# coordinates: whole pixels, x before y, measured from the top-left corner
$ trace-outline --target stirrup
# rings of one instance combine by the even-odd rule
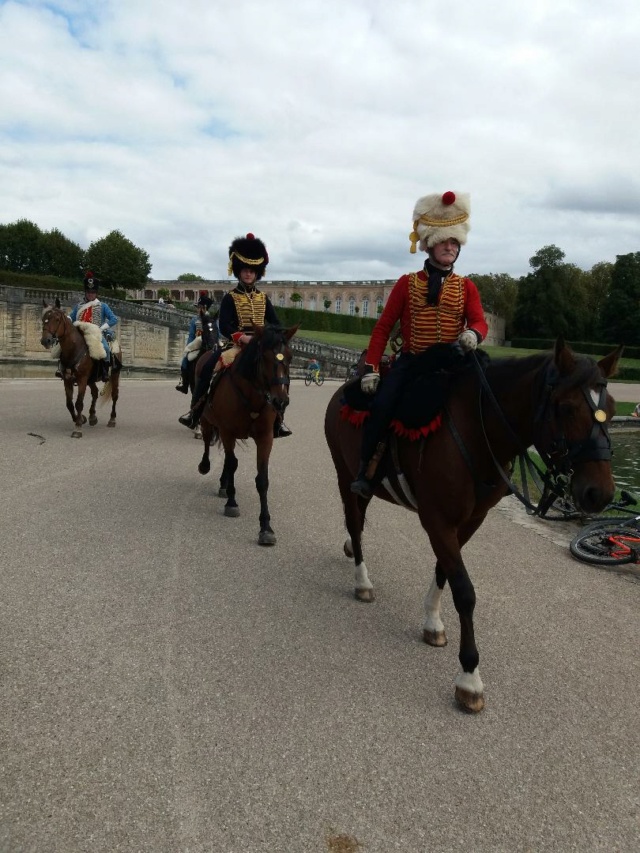
[[[371,483],[362,476],[350,484],[350,491],[358,495],[363,498],[368,499],[372,497],[373,492]]]

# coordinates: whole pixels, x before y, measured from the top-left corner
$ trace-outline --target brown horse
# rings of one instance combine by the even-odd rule
[[[271,526],[267,497],[269,482],[269,460],[274,438],[274,424],[277,417],[283,414],[289,402],[289,368],[292,356],[288,343],[297,330],[297,326],[287,329],[269,325],[256,328],[252,340],[218,379],[212,396],[208,401],[199,420],[205,447],[198,469],[202,475],[210,471],[209,449],[212,441],[222,445],[224,452],[224,463],[220,483],[219,496],[227,497],[224,515],[234,517],[239,515],[234,478],[238,463],[234,450],[237,441],[251,438],[255,441],[257,452],[257,474],[255,482],[260,499],[260,529],[258,541],[263,546],[276,544],[276,537]]]
[[[75,424],[71,437],[82,438],[82,425],[88,421],[83,412],[86,387],[90,387],[92,400],[89,412],[89,424],[93,426],[97,423],[96,404],[99,393],[97,383],[102,370],[98,360],[91,357],[87,340],[60,307],[60,303],[57,298],[54,307],[43,301],[42,328],[41,344],[49,350],[57,341],[60,347],[60,360],[62,369],[66,400],[66,406]],[[109,380],[105,384],[102,393],[102,402],[113,401],[108,427],[116,427],[116,405],[119,395],[119,380],[122,362],[114,355],[114,363]],[[77,394],[74,408],[73,395],[74,385],[77,385]]]
[[[416,511],[436,557],[435,575],[425,599],[424,642],[434,646],[446,646],[446,634],[440,616],[441,594],[448,580],[461,628],[459,655],[461,670],[456,679],[455,697],[465,711],[477,712],[484,707],[483,686],[478,670],[479,656],[474,636],[473,615],[476,593],[461,557],[461,549],[482,524],[489,510],[509,492],[508,476],[513,458],[534,444],[549,469],[568,478],[574,503],[588,514],[599,512],[615,494],[610,464],[611,453],[607,425],[614,412],[614,402],[606,389],[606,378],[614,373],[622,350],[621,346],[599,362],[574,354],[560,338],[553,353],[492,361],[483,373],[474,353],[466,358],[476,362],[452,378],[441,427],[419,442],[393,436],[386,455],[381,459],[374,496]],[[349,491],[359,466],[361,431],[345,418],[342,406],[345,385],[331,399],[325,417],[325,434],[336,470],[349,536],[344,547],[346,555],[355,557],[357,598],[365,602],[374,600],[373,587],[364,562],[361,539],[368,501]]]

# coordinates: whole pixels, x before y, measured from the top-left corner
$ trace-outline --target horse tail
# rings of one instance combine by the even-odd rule
[[[111,377],[105,383],[103,388],[100,394],[100,399],[101,405],[111,401],[112,397],[112,393],[113,387]]]

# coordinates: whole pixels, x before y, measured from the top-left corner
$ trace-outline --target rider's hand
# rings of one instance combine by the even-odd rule
[[[109,329],[108,329],[104,331],[104,335],[105,339],[109,342],[113,342],[115,338],[115,336],[114,332]]]
[[[246,345],[250,343],[252,339],[252,336],[245,333],[243,333],[239,338],[237,342],[241,345]]]
[[[465,352],[476,349],[478,345],[478,338],[475,332],[470,329],[466,329],[458,336],[458,341],[460,345]]]
[[[361,390],[366,394],[373,394],[376,392],[380,379],[379,373],[375,372],[370,372],[361,377]]]

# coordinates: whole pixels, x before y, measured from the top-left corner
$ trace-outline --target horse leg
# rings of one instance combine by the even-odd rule
[[[65,398],[66,406],[69,412],[75,425],[76,415],[74,406],[73,401],[73,380],[64,379]]]
[[[96,413],[96,405],[99,393],[97,385],[94,383],[89,383],[92,398],[90,407],[89,412],[89,425],[93,426],[93,425],[97,424],[98,420]]]
[[[111,388],[111,397],[112,405],[110,414],[110,418],[107,425],[110,428],[115,428],[116,424],[116,406],[119,396],[119,387],[120,371],[123,365],[117,361],[112,369],[110,378],[109,380]]]
[[[201,427],[204,444],[204,449],[202,458],[198,466],[198,471],[203,475],[209,473],[211,467],[209,454],[213,433],[212,427],[208,420],[203,418],[201,421]]]
[[[224,510],[224,515],[228,517],[237,517],[241,514],[235,498],[236,493],[234,476],[238,465],[238,461],[234,452],[235,440],[233,440],[228,447],[225,444],[225,453],[223,470],[220,482],[225,484],[227,499]]]
[[[273,443],[273,435],[271,433],[257,440],[257,474],[255,478],[255,483],[260,499],[260,513],[259,517],[260,527],[258,542],[261,545],[267,546],[276,544],[276,536],[270,524],[270,516],[267,497],[269,485],[268,467],[270,454]]]
[[[363,558],[362,541],[362,535],[366,513],[369,503],[369,499],[365,499],[351,492],[350,485],[353,478],[348,469],[336,463],[338,474],[338,483],[343,505],[346,525],[349,537],[344,544],[344,551],[347,557],[353,557],[355,564],[355,587],[354,594],[357,600],[367,603],[372,603],[375,599],[373,585],[369,578],[367,568]]]
[[[72,432],[71,437],[78,438],[82,438],[82,427],[87,419],[83,414],[84,402],[84,396],[86,392],[87,382],[87,377],[78,378],[78,388],[75,406],[76,417],[75,418],[75,430]]]
[[[438,561],[437,565],[436,582],[438,582],[439,570],[449,583],[451,589],[454,605],[458,613],[460,622],[460,641],[459,658],[461,670],[455,680],[455,699],[463,710],[474,713],[481,711],[484,706],[483,684],[478,670],[479,656],[475,641],[473,621],[473,613],[476,601],[475,590],[461,556],[457,532],[455,528],[450,526],[443,529],[436,520],[432,520],[430,538]],[[476,522],[474,530],[482,522]]]

